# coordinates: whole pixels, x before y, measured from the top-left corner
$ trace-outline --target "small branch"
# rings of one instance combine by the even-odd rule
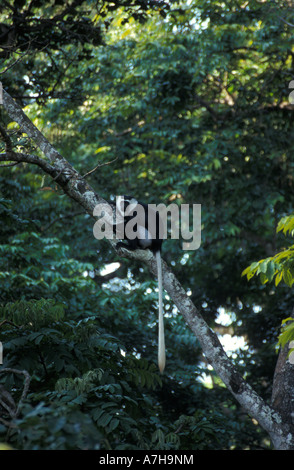
[[[39,157],[32,154],[18,153],[11,151],[11,152],[0,154],[0,161],[14,161],[13,165],[23,162],[33,164],[38,166],[41,168],[47,173],[52,176],[55,176],[56,171],[55,171],[54,167],[44,160]],[[7,165],[2,165],[5,166],[9,166]]]
[[[5,74],[9,69],[14,67],[17,63],[22,61],[22,60],[29,52],[31,45],[31,41],[28,42],[28,47],[26,51],[22,54],[21,53],[20,57],[10,64],[2,71],[1,70],[0,75]],[[8,48],[11,49],[11,48],[12,47]]]
[[[88,176],[97,170],[97,169],[110,164],[117,160],[118,157],[116,157],[116,158],[108,162],[102,163],[103,164],[98,164],[95,168],[91,170],[82,176],[84,178]]]
[[[16,409],[16,405],[10,393],[5,389],[3,385],[0,384],[0,404],[5,411],[9,414],[10,418],[13,418],[15,414]]]
[[[0,167],[6,168],[7,167],[11,167],[15,166],[19,164],[19,162],[14,163],[2,164],[0,164]]]
[[[281,17],[279,15],[278,18],[286,24],[291,27],[294,27],[294,24],[290,23]]]
[[[10,368],[2,368],[4,369],[0,369],[0,374],[7,373],[12,373],[22,375],[24,376],[24,385],[21,397],[16,407],[15,411],[13,415],[13,419],[17,417],[19,413],[19,409],[22,402],[25,398],[28,392],[30,383],[30,376],[26,370],[21,370]]]

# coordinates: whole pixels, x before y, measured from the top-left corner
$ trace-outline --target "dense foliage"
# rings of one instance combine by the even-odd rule
[[[293,293],[285,283],[262,283],[254,276],[249,283],[241,274],[252,262],[271,257],[284,248],[285,238],[276,233],[278,221],[293,212],[293,107],[289,101],[289,83],[293,77],[293,16],[287,2],[235,1],[210,1],[170,2],[169,8],[161,2],[114,2],[97,10],[95,1],[77,2],[74,11],[66,11],[59,2],[15,2],[1,13],[1,22],[12,25],[17,11],[30,27],[15,35],[12,49],[4,49],[2,83],[43,133],[83,176],[95,168],[87,177],[96,191],[109,201],[117,194],[135,194],[139,199],[150,202],[202,203],[202,245],[196,252],[183,252],[179,241],[170,239],[163,245],[163,255],[209,323],[220,335],[227,333],[246,337],[246,348],[232,354],[232,359],[259,393],[269,400],[281,321],[291,315]],[[19,449],[243,449],[268,448],[268,438],[243,412],[207,364],[196,341],[169,300],[165,298],[167,358],[167,371],[160,377],[156,365],[156,282],[140,265],[117,257],[106,242],[94,240],[91,219],[59,190],[54,181],[34,167],[19,165],[0,169],[0,339],[4,347],[4,368],[11,371],[0,374],[1,384],[19,409],[13,413],[13,405],[0,408],[0,439]],[[17,147],[28,153],[39,152],[2,110],[1,118]],[[30,388],[24,395],[24,378],[12,370],[26,370],[30,376]],[[221,324],[221,311],[227,312],[228,323]],[[115,262],[114,270],[105,274],[104,267]],[[48,34],[48,17],[54,33]]]

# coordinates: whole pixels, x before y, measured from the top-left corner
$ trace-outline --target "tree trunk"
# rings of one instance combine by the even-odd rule
[[[276,410],[281,417],[283,424],[287,426],[290,434],[294,435],[294,364],[292,364],[292,360],[288,358],[289,348],[288,344],[283,348],[281,348],[279,354],[275,370],[273,382],[273,387],[271,401],[272,408]],[[275,443],[273,442],[276,448],[294,450],[294,445],[286,442],[281,441]]]

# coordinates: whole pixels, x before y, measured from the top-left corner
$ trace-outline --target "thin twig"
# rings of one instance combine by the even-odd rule
[[[5,167],[3,168],[8,167],[12,167],[20,164],[22,162],[18,162],[14,163],[2,164],[0,164],[0,167]]]
[[[28,47],[26,51],[17,59],[6,67],[3,71],[0,72],[0,75],[5,73],[11,68],[15,66],[18,62],[22,61],[22,60],[29,52],[31,45],[31,41],[29,41]],[[11,45],[9,48],[10,49],[12,49]]]
[[[280,19],[286,24],[291,27],[294,27],[294,24],[288,22],[284,19],[282,17],[278,16],[279,20]]]
[[[117,160],[118,157],[117,157],[111,161],[100,164],[99,164],[93,169],[88,172],[82,176],[84,178],[88,176],[97,170],[97,169],[106,165],[108,165],[112,163]]]

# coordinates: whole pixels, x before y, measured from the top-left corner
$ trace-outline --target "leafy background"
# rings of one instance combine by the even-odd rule
[[[3,56],[2,85],[24,108],[31,120],[82,175],[99,166],[87,179],[100,195],[110,201],[118,194],[132,194],[146,202],[202,203],[202,244],[198,251],[184,253],[178,240],[169,240],[163,244],[163,255],[209,324],[223,338],[225,334],[243,337],[246,346],[229,354],[241,373],[266,400],[270,399],[281,322],[292,314],[293,293],[285,283],[262,282],[254,276],[249,283],[241,274],[251,263],[273,256],[291,243],[290,233],[276,233],[278,221],[293,212],[293,107],[289,101],[289,84],[293,76],[293,14],[287,2],[235,1],[208,1],[170,2],[169,7],[160,2],[105,2],[97,7],[96,1],[79,2],[59,22],[58,16],[65,8],[58,2],[25,2],[14,0],[12,8],[5,4],[0,21],[10,24],[13,20],[13,8],[28,22],[25,30],[19,22],[16,51]],[[0,440],[18,449],[267,449],[270,445],[267,436],[241,409],[206,362],[197,342],[167,296],[164,301],[168,368],[162,377],[156,367],[156,282],[142,266],[116,256],[107,243],[93,238],[93,221],[59,190],[54,181],[32,166],[22,165],[0,169],[0,339],[4,346],[4,368],[26,370],[31,376],[30,387],[11,426],[7,426],[10,408],[1,408]],[[33,153],[38,151],[1,107],[1,122],[7,124],[17,149]],[[21,376],[12,372],[0,375],[2,386],[18,404],[25,384]],[[106,274],[104,268],[114,263],[115,270]]]

